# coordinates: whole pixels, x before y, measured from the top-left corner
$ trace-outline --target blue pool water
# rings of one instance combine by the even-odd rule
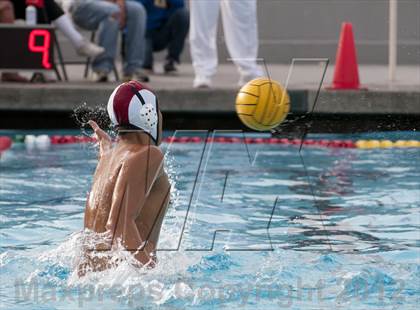
[[[90,144],[52,146],[46,150],[27,150],[23,144],[16,145],[0,159],[0,309],[183,309],[187,307],[195,309],[235,308],[248,309],[416,309],[420,299],[420,255],[419,251],[420,205],[420,149],[382,149],[366,150],[348,149],[304,148],[300,156],[296,147],[277,145],[212,144],[179,144],[165,145],[167,169],[173,185],[171,204],[164,223],[158,252],[159,264],[155,269],[148,270],[133,268],[125,251],[116,250],[114,254],[124,260],[118,267],[79,279],[73,271],[81,254],[84,203],[96,164],[96,148]],[[313,135],[309,138],[349,138],[420,139],[420,134],[399,132],[362,135]],[[182,133],[205,136],[203,132]]]

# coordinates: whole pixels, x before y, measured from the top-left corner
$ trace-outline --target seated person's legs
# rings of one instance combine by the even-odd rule
[[[150,31],[147,35],[147,38],[152,40],[153,44],[153,51],[157,52],[167,48],[168,50],[164,67],[165,72],[169,73],[170,72],[176,71],[175,64],[180,62],[180,56],[183,50],[186,38],[189,28],[189,14],[188,10],[184,8],[180,8],[171,15],[165,25],[159,29]],[[153,67],[152,63],[148,66]]]
[[[38,10],[38,15],[40,15],[49,22],[50,22],[66,36],[70,41],[76,50],[78,54],[82,56],[95,57],[104,52],[104,48],[98,46],[86,40],[74,26],[74,25],[68,14],[66,14],[58,4],[53,0],[44,0],[44,6],[45,10]]]
[[[153,62],[154,64],[153,55],[154,50],[153,41],[154,41],[153,38],[154,38],[153,33],[152,31],[147,31],[146,35],[145,44],[145,53],[143,65],[143,69],[153,72]]]
[[[105,52],[94,59],[92,66],[94,71],[98,74],[100,80],[106,80],[106,78],[113,68],[116,52],[119,29],[119,14],[120,10],[117,4],[105,1],[87,1],[83,2],[79,2],[73,10],[73,18],[76,24],[87,30],[95,31],[99,30],[98,41],[99,45],[105,48]]]
[[[65,35],[70,41],[79,55],[83,56],[94,57],[102,53],[104,49],[84,39],[83,37],[75,27],[69,15],[65,13],[59,5],[53,0],[44,0],[44,9],[37,8],[37,19],[38,23],[51,23]],[[26,5],[24,0],[17,1],[14,1],[16,19],[25,19],[25,13]]]
[[[61,7],[53,0],[44,0],[44,10],[38,10],[38,16],[41,15],[45,15],[42,17],[46,19],[46,21],[44,21],[49,23],[64,15],[65,14]]]
[[[145,53],[145,37],[147,13],[142,4],[137,2],[128,0],[126,3],[126,26],[125,51],[124,76],[124,80],[130,80],[134,77],[140,81],[147,82],[149,79],[142,69]]]
[[[174,66],[174,62],[179,63],[180,61],[180,56],[183,50],[184,46],[185,40],[187,36],[189,28],[189,13],[187,9],[181,8],[174,12],[174,13],[169,19],[167,24],[170,30],[171,28],[171,34],[169,43],[168,48],[167,63],[165,65],[165,71],[168,72],[176,70]]]

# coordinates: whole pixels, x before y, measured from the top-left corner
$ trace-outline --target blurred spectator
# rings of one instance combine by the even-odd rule
[[[0,3],[0,22],[3,23],[14,23],[15,18],[14,13],[13,7],[12,3],[8,0],[1,0]]]
[[[99,82],[104,82],[108,80],[108,75],[113,68],[117,48],[119,29],[124,30],[126,37],[124,49],[125,53],[123,73],[123,80],[128,81],[134,78],[147,83],[149,79],[142,68],[144,59],[145,36],[146,24],[146,12],[142,4],[128,0],[78,0],[71,8],[74,20],[76,24],[85,29],[94,31],[99,30],[99,44],[105,48],[105,53],[95,58],[92,65],[93,71],[97,74]]]
[[[8,0],[0,0],[0,23],[7,23],[11,24],[14,23],[15,19],[13,7],[12,3]],[[1,80],[7,82],[29,82],[27,81],[29,80],[22,76],[17,73],[11,72],[3,72],[1,75]]]
[[[191,30],[190,37],[191,53],[195,74],[194,87],[211,87],[211,77],[216,73],[218,60],[217,59],[217,52],[216,39],[219,13],[219,9],[221,9],[225,40],[228,50],[233,61],[238,67],[240,74],[240,79],[238,84],[241,85],[254,78],[262,75],[261,68],[257,65],[256,60],[258,53],[258,35],[256,9],[257,11],[256,0],[211,0],[207,1],[201,0],[190,0],[191,24]]]
[[[25,10],[28,3],[37,7],[37,20],[39,24],[44,23],[51,23],[67,37],[75,48],[78,54],[82,56],[92,57],[96,57],[104,52],[104,48],[92,43],[84,38],[75,27],[68,15],[64,13],[60,6],[53,0],[12,0],[14,8],[16,19],[25,19]]]
[[[170,73],[178,71],[174,63],[180,63],[180,56],[183,50],[186,37],[188,33],[189,25],[189,14],[184,4],[184,0],[137,0],[143,4],[147,12],[146,50],[145,59],[143,68],[153,72],[153,52],[161,51],[167,48],[168,50],[164,66],[165,73]]]

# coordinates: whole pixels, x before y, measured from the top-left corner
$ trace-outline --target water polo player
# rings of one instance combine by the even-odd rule
[[[163,168],[163,155],[159,147],[162,134],[162,116],[159,110],[157,97],[154,93],[136,81],[131,81],[120,85],[114,90],[109,99],[107,109],[111,121],[118,131],[117,142],[113,145],[110,137],[93,121],[89,122],[97,137],[100,145],[99,160],[94,176],[92,188],[87,199],[84,222],[84,228],[104,236],[106,241],[101,241],[90,248],[86,249],[85,261],[80,264],[79,275],[84,275],[88,270],[97,271],[105,269],[109,266],[109,251],[115,248],[119,243],[137,259],[143,265],[153,266],[156,262],[156,256],[155,252],[163,220],[168,204],[170,193],[170,185],[166,174]],[[103,259],[98,258],[99,251],[103,253]]]

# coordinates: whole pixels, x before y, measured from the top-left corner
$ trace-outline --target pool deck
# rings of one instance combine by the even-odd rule
[[[324,84],[315,109],[315,113],[328,114],[377,114],[420,115],[420,66],[399,66],[397,80],[390,84],[387,79],[387,66],[365,65],[359,67],[361,84],[364,89],[358,90],[333,91],[326,88],[331,82],[334,69],[331,65],[327,71]],[[99,84],[92,81],[82,79],[83,66],[67,66],[70,82],[62,82],[43,84],[26,84],[0,83],[0,111],[71,111],[77,106],[85,102],[91,106],[101,105],[107,102],[108,97],[117,82],[112,82]],[[150,87],[156,91],[160,98],[161,107],[164,112],[218,113],[222,112],[233,113],[235,96],[238,89],[237,85],[238,73],[233,65],[220,65],[212,89],[192,89],[193,71],[191,65],[186,64],[180,67],[180,73],[176,76],[166,76],[159,72],[151,76]],[[295,65],[288,87],[292,98],[292,112],[299,114],[304,113],[312,109],[323,67],[318,65]],[[271,77],[284,85],[289,71],[289,65],[268,65]],[[156,67],[160,69],[159,63]]]

